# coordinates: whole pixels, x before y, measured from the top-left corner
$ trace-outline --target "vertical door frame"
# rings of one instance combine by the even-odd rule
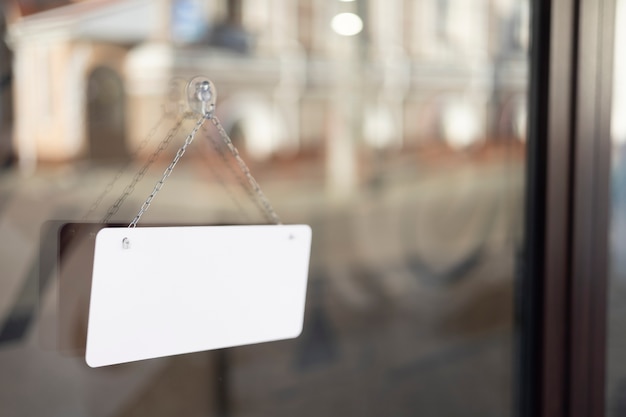
[[[520,324],[518,371],[517,414],[521,416],[569,417],[604,416],[606,328],[606,291],[607,287],[610,159],[611,155],[610,118],[615,0],[533,0],[532,43],[530,63],[528,167],[527,173],[526,234],[518,309]]]

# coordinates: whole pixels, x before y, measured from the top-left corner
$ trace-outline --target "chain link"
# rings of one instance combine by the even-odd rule
[[[238,164],[241,171],[245,176],[257,197],[261,203],[269,220],[275,224],[281,224],[281,221],[267,198],[264,194],[259,185],[252,175],[248,167],[241,157],[237,149],[221,124],[218,118],[213,114],[210,119],[215,126],[220,136],[228,148]]]
[[[223,149],[219,145],[208,132],[207,126],[203,126],[202,129],[205,135],[205,139],[210,143],[212,148],[219,157],[226,167],[237,181],[241,187],[260,210],[263,214],[264,213],[262,208],[258,202],[254,197],[250,189],[246,185],[244,181],[233,168],[227,159]],[[225,179],[219,171],[219,169],[211,164],[208,164],[207,168],[215,178],[237,208],[246,220],[250,220],[250,217],[242,205],[226,183]]]
[[[186,138],[184,144],[180,147],[171,163],[164,172],[161,178],[157,183],[151,193],[142,205],[139,211],[128,227],[134,229],[142,216],[148,209],[153,200],[162,188],[165,182],[172,172],[177,163],[184,154],[187,148],[193,141],[196,134],[207,118],[212,116],[208,114],[199,119],[190,134]]]
[[[244,191],[260,212],[266,219],[270,223],[274,221],[270,214],[269,215],[264,206],[249,185],[241,169],[236,170],[230,162],[227,157],[230,151],[225,151],[224,147],[227,143],[222,144],[225,145],[220,147],[219,143],[207,134],[207,138],[211,143],[213,149],[220,158],[232,176],[236,180],[238,184]],[[233,195],[228,191],[228,187],[222,179],[218,176],[218,180],[222,186],[230,196],[242,213],[248,218],[242,206],[238,203]]]
[[[241,171],[244,175],[261,205],[268,219],[275,224],[281,224],[280,219],[261,189],[259,184],[252,175],[248,167],[241,157],[237,149],[221,124],[218,118],[212,113],[208,113],[197,121],[193,129],[186,139],[184,143],[179,149],[169,166],[165,170],[161,178],[156,184],[151,193],[142,205],[137,214],[128,227],[135,228],[142,216],[148,209],[156,196],[162,188],[175,167],[186,151],[188,147],[193,141],[197,133],[207,119],[210,119],[213,124],[216,128],[221,138],[235,159]],[[225,160],[224,154],[216,147],[221,157]]]
[[[166,149],[169,144],[179,131],[187,115],[183,115],[177,119],[176,123],[168,132],[164,139],[160,143],[159,145],[144,164],[134,176],[130,183],[125,188],[120,196],[109,209],[104,217],[102,218],[101,223],[106,223],[110,220],[112,216],[116,214],[126,199],[134,190],[137,184],[145,175],[150,166],[154,163],[162,151]]]

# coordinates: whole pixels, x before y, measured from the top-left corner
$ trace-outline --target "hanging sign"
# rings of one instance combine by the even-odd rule
[[[311,228],[305,225],[255,225],[251,226],[214,226],[107,228],[100,230],[96,237],[86,350],[86,362],[91,368],[159,357],[293,338],[302,331],[311,241]]]

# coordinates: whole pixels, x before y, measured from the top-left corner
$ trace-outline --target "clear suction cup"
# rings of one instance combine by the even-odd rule
[[[211,116],[215,108],[216,98],[216,91],[214,85],[207,77],[201,76],[197,76],[191,79],[187,87],[187,97],[189,106],[192,111],[204,116]]]

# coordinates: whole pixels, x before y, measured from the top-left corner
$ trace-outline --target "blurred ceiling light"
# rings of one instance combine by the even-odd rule
[[[353,13],[340,13],[333,17],[331,24],[332,29],[338,34],[344,36],[352,36],[357,34],[361,32],[363,28],[363,22],[361,18],[357,15]]]

